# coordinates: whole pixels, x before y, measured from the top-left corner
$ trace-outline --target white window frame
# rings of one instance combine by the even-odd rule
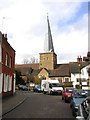
[[[9,76],[9,84],[8,91],[11,91],[12,89],[12,76]]]
[[[7,92],[8,86],[8,75],[6,74],[4,74],[4,92]]]

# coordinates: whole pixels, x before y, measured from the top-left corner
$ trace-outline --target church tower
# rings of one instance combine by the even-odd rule
[[[40,63],[39,68],[45,68],[51,70],[55,69],[55,67],[57,63],[57,56],[54,51],[54,49],[52,37],[50,26],[49,19],[47,15],[47,21],[48,29],[47,38],[45,39],[44,50],[45,52],[44,53],[40,53]]]

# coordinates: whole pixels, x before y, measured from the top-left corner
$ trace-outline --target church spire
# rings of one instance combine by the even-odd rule
[[[52,37],[50,26],[49,19],[48,15],[47,14],[47,19],[48,29],[47,38],[45,40],[45,52],[54,52],[53,42]]]

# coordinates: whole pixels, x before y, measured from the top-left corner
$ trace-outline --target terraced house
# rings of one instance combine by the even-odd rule
[[[54,50],[54,47],[52,37],[50,26],[49,19],[47,15],[47,17],[48,31],[46,40],[45,41],[44,53],[40,53],[39,56],[40,56],[39,59],[40,57],[39,63],[35,64],[27,64],[15,65],[16,70],[17,70],[21,71],[22,77],[26,79],[24,80],[27,80],[27,76],[29,73],[30,78],[37,79],[37,78],[42,79],[58,79],[60,82],[61,83],[65,86],[73,86],[74,88],[78,86],[79,86],[83,87],[81,86],[83,85],[84,88],[88,88],[88,79],[89,77],[84,76],[82,77],[81,69],[82,69],[88,65],[90,64],[90,63],[89,59],[88,61],[83,61],[83,60],[80,55],[79,57],[78,57],[76,62],[71,62],[63,64],[57,64],[57,55]],[[81,78],[86,81],[85,85],[82,84],[81,83]],[[86,72],[85,73],[86,75]]]
[[[15,76],[14,72],[15,68],[15,50],[12,48],[7,39],[7,34],[2,34],[0,31],[0,95],[1,93],[3,97],[9,95],[13,95],[13,94],[15,91],[15,81],[14,76]]]

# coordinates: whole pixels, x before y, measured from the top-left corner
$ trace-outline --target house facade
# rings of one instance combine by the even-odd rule
[[[7,37],[7,35],[6,34],[2,34],[0,31],[0,95],[1,93],[3,97],[5,96],[12,95],[13,95],[13,94],[15,91],[15,76],[14,72],[15,68],[15,51],[8,42]]]
[[[88,71],[90,68],[90,61],[86,62],[84,62],[78,63],[80,71],[76,72],[78,73],[74,72],[71,72],[71,80],[73,81],[73,85],[75,89],[77,85],[78,86],[79,86],[83,89],[89,89],[90,85],[89,84],[89,75]]]

